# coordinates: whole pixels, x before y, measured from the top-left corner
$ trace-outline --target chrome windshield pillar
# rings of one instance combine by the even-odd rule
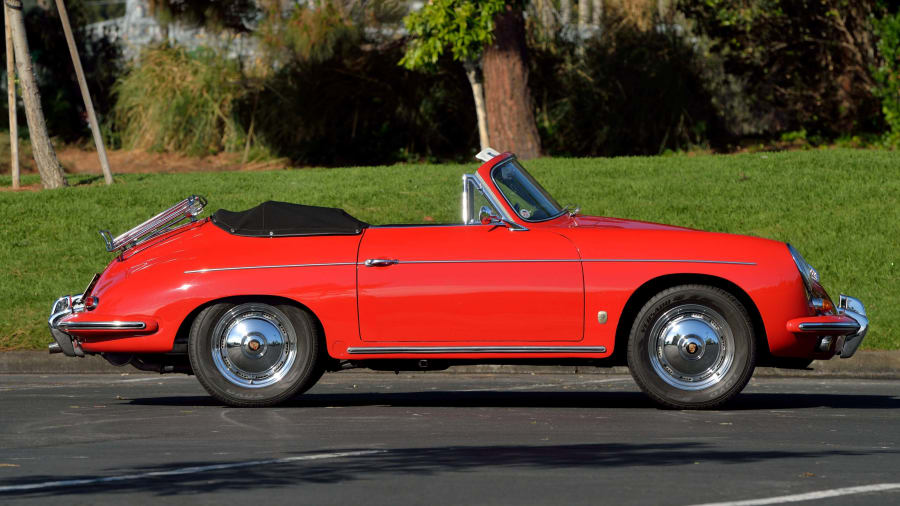
[[[475,174],[463,174],[462,178],[463,190],[461,198],[462,216],[463,223],[467,225],[476,225],[481,224],[479,216],[479,211],[481,206],[476,206],[476,198],[479,194],[484,197],[497,215],[501,217],[504,222],[513,224],[513,220],[497,198],[485,185],[478,174]],[[511,230],[528,230],[523,226],[516,224]]]

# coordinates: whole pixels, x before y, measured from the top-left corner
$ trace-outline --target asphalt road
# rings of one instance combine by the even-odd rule
[[[267,409],[232,409],[215,404],[192,377],[131,374],[120,376],[0,376],[0,503],[183,503],[366,504],[690,504],[741,501],[750,504],[816,499],[818,504],[899,504],[900,496],[900,380],[755,379],[729,409],[703,412],[657,410],[643,397],[629,377],[585,375],[465,375],[422,373],[401,375],[345,372],[326,375],[314,389],[286,406]]]

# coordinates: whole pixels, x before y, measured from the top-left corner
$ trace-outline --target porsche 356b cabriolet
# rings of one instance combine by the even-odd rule
[[[142,370],[195,374],[207,391],[223,403],[235,406],[265,406],[279,403],[310,388],[324,372],[359,367],[381,370],[438,370],[461,364],[570,364],[604,366],[627,364],[637,384],[655,403],[672,408],[712,408],[732,399],[746,386],[756,366],[805,367],[814,360],[853,356],[867,332],[868,322],[862,302],[841,294],[836,304],[821,286],[818,274],[791,245],[771,240],[614,218],[582,215],[577,208],[561,206],[522,166],[513,154],[486,150],[477,155],[484,162],[474,174],[463,174],[461,222],[452,224],[369,225],[338,209],[268,201],[242,213],[220,210],[200,220],[206,199],[194,195],[119,236],[100,232],[115,257],[81,294],[61,297],[53,304],[49,325],[54,341],[49,350],[74,357],[99,354],[115,365],[131,364]]]

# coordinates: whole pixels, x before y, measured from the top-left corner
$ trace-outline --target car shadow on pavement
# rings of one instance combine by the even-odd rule
[[[323,407],[383,406],[398,407],[469,407],[528,408],[621,408],[655,409],[656,405],[640,392],[575,392],[541,391],[519,392],[479,390],[475,392],[469,391],[432,391],[392,393],[371,392],[318,394],[306,393],[280,405],[280,407],[308,408]],[[900,409],[900,397],[887,395],[813,394],[780,393],[742,393],[720,410],[764,410],[825,408],[848,409]],[[131,405],[162,406],[217,406],[222,404],[209,396],[168,396],[130,399]]]
[[[156,466],[108,469],[96,475],[33,475],[23,479],[0,479],[0,487],[34,484],[42,489],[0,492],[0,499],[11,496],[42,497],[120,493],[143,493],[159,497],[187,493],[259,490],[319,483],[326,484],[352,481],[362,478],[370,480],[400,476],[407,481],[411,475],[426,476],[450,472],[477,472],[487,470],[539,471],[545,469],[593,469],[639,467],[668,471],[687,462],[714,464],[740,464],[788,459],[820,460],[836,456],[865,456],[867,452],[831,449],[807,451],[761,450],[733,450],[699,442],[631,443],[548,445],[490,445],[401,448],[375,452],[365,448],[344,448],[305,452],[284,453],[282,459],[265,461],[213,461],[187,460]],[[47,486],[43,483],[67,480],[73,485]],[[323,451],[340,458],[322,459]],[[90,486],[89,482],[103,482],[100,487]],[[363,454],[344,456],[346,452],[359,452]],[[126,477],[110,480],[110,476]]]

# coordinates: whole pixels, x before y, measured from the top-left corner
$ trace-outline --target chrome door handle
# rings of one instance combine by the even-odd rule
[[[399,261],[395,259],[368,259],[363,263],[368,267],[383,267],[392,265],[398,263]]]

